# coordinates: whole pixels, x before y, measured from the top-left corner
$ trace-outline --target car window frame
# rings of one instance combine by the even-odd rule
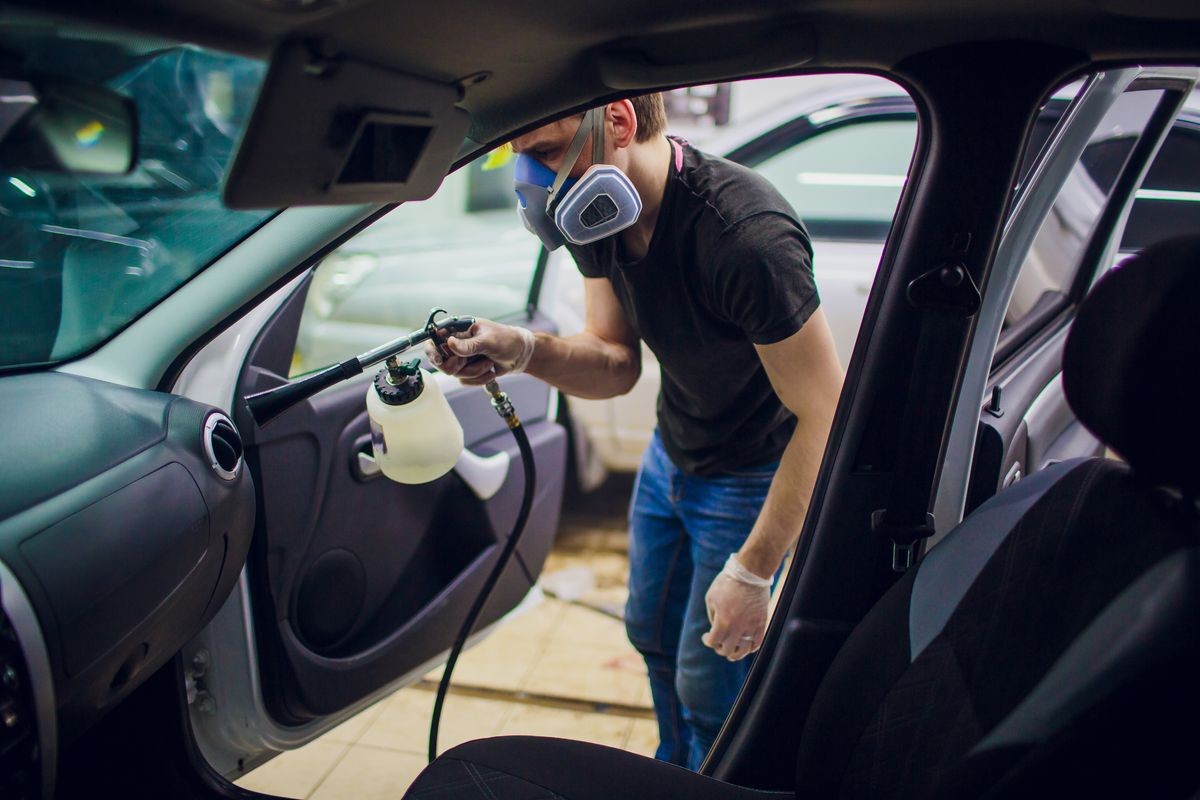
[[[1076,310],[1097,278],[1104,272],[1104,261],[1110,260],[1123,235],[1124,223],[1121,217],[1127,214],[1136,198],[1136,191],[1153,161],[1161,142],[1170,131],[1190,92],[1185,81],[1165,78],[1152,77],[1135,79],[1123,92],[1162,90],[1163,94],[1121,168],[1085,241],[1073,274],[1065,284],[1066,293],[1056,293],[1054,301],[1039,309],[1035,309],[999,335],[992,357],[992,372],[995,376],[1020,361],[1022,354],[1039,346],[1073,318]],[[1139,163],[1140,167],[1133,170],[1132,165]]]

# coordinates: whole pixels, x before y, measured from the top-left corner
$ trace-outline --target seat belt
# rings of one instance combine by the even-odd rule
[[[922,311],[917,345],[887,507],[871,513],[871,529],[891,542],[892,550],[892,571],[904,573],[915,563],[925,540],[935,532],[935,519],[930,511],[944,447],[930,448],[929,441],[944,442],[955,383],[938,379],[960,361],[964,334],[981,302],[980,293],[962,260],[951,260],[919,276],[908,285],[906,295],[909,302]],[[964,255],[970,240],[970,234],[957,234],[952,251]]]

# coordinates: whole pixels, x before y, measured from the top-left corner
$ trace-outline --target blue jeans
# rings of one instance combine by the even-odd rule
[[[709,628],[704,596],[729,555],[741,547],[756,522],[778,463],[716,477],[701,477],[683,473],[669,460],[656,430],[639,469],[630,510],[630,580],[625,622],[629,639],[646,661],[660,738],[656,758],[698,770],[748,674],[751,658],[732,663],[703,644],[700,638]]]

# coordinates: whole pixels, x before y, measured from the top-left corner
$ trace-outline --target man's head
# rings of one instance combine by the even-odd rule
[[[512,148],[518,155],[514,173],[514,185],[519,201],[518,211],[524,223],[551,251],[567,241],[580,245],[595,242],[629,228],[637,222],[645,205],[642,196],[647,191],[655,204],[661,196],[665,176],[654,177],[653,163],[664,164],[662,148],[670,147],[663,135],[665,120],[660,94],[606,104],[577,116],[552,123],[512,140]]]
[[[605,162],[628,170],[629,147],[637,143],[645,143],[662,136],[666,127],[666,116],[661,94],[654,93],[607,104],[603,109],[605,117]],[[558,170],[569,146],[583,119],[582,113],[549,124],[514,139],[511,144],[517,154],[529,154],[553,171]],[[578,178],[592,165],[590,137],[570,174],[571,178]]]

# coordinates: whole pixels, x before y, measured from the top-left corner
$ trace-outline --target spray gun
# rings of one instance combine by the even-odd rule
[[[400,337],[349,360],[274,388],[247,397],[246,402],[254,421],[261,427],[294,405],[335,384],[355,377],[371,366],[387,359],[392,359],[414,346],[435,337],[444,337],[448,333],[467,331],[475,322],[474,317],[449,317],[435,323],[434,318],[438,312],[446,313],[441,309],[433,309],[424,327]]]
[[[507,394],[501,390],[497,381],[493,380],[486,383],[483,387],[490,397],[492,406],[511,429],[519,428],[521,423]],[[433,328],[431,324],[427,324],[427,330],[430,340],[442,359],[449,359],[453,355],[445,346],[446,337],[439,331]],[[433,315],[442,309],[436,309],[430,317],[431,323]]]

